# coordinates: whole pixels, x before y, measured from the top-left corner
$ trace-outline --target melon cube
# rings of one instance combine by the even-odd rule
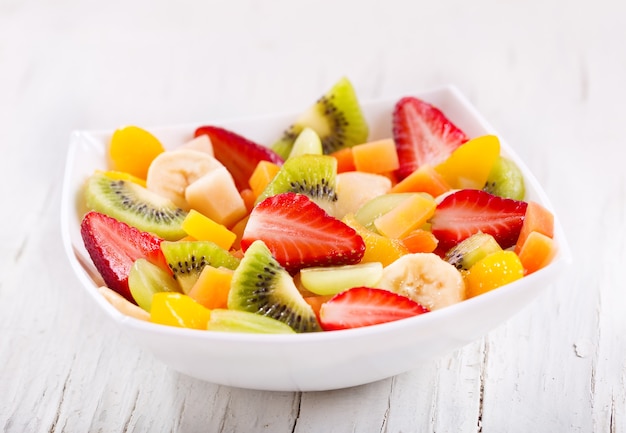
[[[243,199],[239,193],[234,181],[231,175],[225,167],[220,166],[207,173],[200,178],[189,185],[185,191],[185,198],[192,209],[194,209],[208,217],[217,223],[229,227],[244,217],[248,213]]]

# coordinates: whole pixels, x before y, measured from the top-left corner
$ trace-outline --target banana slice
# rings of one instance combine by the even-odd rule
[[[148,170],[146,183],[148,189],[168,198],[181,208],[188,211],[190,207],[185,198],[185,191],[188,186],[206,174],[215,169],[223,166],[218,160],[206,152],[190,149],[180,149],[160,153],[152,162]]]
[[[377,285],[380,288],[391,291],[410,298],[431,310],[442,308],[461,301],[465,299],[465,286],[463,278],[458,270],[435,254],[431,253],[416,253],[404,255],[386,267],[383,271],[383,277]]]

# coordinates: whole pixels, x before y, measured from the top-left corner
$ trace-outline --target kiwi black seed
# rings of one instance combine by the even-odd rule
[[[500,156],[495,162],[483,189],[490,193],[501,197],[519,200],[523,200],[525,195],[525,188],[523,174],[517,165],[511,160],[505,157]]]
[[[234,270],[239,264],[240,260],[232,255],[227,251],[210,241],[189,241],[173,242],[165,241],[161,243],[161,249],[166,260],[168,266],[171,270],[175,280],[179,283],[183,293],[189,293],[205,266],[209,265],[215,267],[223,267]]]
[[[325,155],[346,147],[350,147],[367,141],[369,130],[367,122],[363,114],[355,92],[353,86],[347,78],[341,78],[333,87],[305,112],[286,130],[278,141],[271,146],[274,151],[286,159],[290,152],[296,138],[305,127],[309,127],[316,131],[320,137]]]
[[[477,262],[488,255],[503,250],[492,235],[480,232],[467,238],[452,248],[445,254],[444,259],[445,260],[460,270],[468,270]]]
[[[182,223],[188,212],[179,208],[169,200],[133,182],[111,178],[103,172],[96,172],[87,180],[85,194],[86,206],[91,210],[97,211],[124,222],[143,231],[150,232],[168,240],[178,240],[186,235],[182,228]]]
[[[336,188],[337,162],[336,158],[326,155],[316,155],[306,154],[288,159],[256,201],[259,202],[270,196],[286,192],[292,192],[306,195],[321,207],[330,213],[333,204],[337,199]]]
[[[312,307],[304,300],[287,271],[274,259],[266,245],[258,239],[248,247],[240,264],[234,272],[228,299],[228,309],[246,311],[276,319],[290,326],[297,332],[307,332],[322,331]]]

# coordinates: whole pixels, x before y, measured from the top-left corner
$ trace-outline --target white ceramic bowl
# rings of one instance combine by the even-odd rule
[[[141,347],[175,370],[193,377],[219,384],[253,389],[295,391],[326,390],[348,387],[380,380],[415,368],[419,362],[441,356],[477,339],[514,315],[550,286],[572,258],[559,220],[555,217],[555,237],[559,251],[552,263],[536,273],[486,294],[437,311],[390,323],[350,330],[296,335],[260,335],[210,332],[155,325],[122,315],[97,292],[98,276],[83,245],[79,230],[80,219],[83,215],[81,189],[84,180],[96,169],[105,169],[107,164],[106,149],[112,132],[82,132],[72,134],[65,177],[62,210],[62,232],[64,245],[71,264],[81,284],[112,322],[116,323]],[[414,95],[434,104],[471,137],[495,132],[459,92],[453,86]],[[296,116],[291,114],[227,121],[220,124],[261,143],[271,143]],[[371,129],[370,139],[391,137],[391,112],[398,97],[362,104]],[[502,139],[502,151],[519,165],[525,176],[528,200],[535,200],[552,210],[548,199],[535,178]],[[192,138],[196,125],[183,125],[151,130],[169,149]]]

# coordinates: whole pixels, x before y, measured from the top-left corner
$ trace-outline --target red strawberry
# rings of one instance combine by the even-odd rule
[[[167,269],[166,263],[160,248],[161,238],[128,225],[104,214],[92,211],[86,214],[81,223],[81,233],[84,244],[96,268],[109,288],[117,292],[132,302],[134,302],[128,286],[128,275],[135,260],[139,258],[146,258],[151,262]]]
[[[268,148],[251,141],[246,138],[228,130],[219,127],[211,126],[201,126],[195,132],[196,137],[204,134],[208,135],[212,144],[215,158],[219,160],[228,170],[234,178],[238,190],[249,188],[248,182],[250,177],[257,165],[262,160],[266,160],[282,166],[283,160],[277,153]]]
[[[406,177],[422,165],[427,164],[434,166],[444,161],[455,149],[468,140],[467,136],[449,120],[440,110],[425,102],[413,97],[404,97],[396,104],[393,114],[393,136],[395,141],[400,164],[396,173],[399,181]]]
[[[466,189],[458,191],[446,197],[437,207],[431,222],[431,230],[438,240],[442,250],[448,249],[475,233],[480,232],[491,234],[504,250],[516,244],[521,230],[527,206],[527,202],[499,197],[481,190]]]
[[[244,252],[253,241],[262,239],[278,262],[292,274],[303,267],[339,265],[358,263],[364,255],[365,243],[356,231],[341,221],[329,215],[305,195],[288,192],[269,197],[261,202],[252,210],[241,241],[241,246]]]
[[[389,322],[425,313],[430,311],[418,303],[404,296],[382,289],[363,287],[356,287],[343,292],[335,296],[321,306],[319,316],[320,323],[324,331],[355,328]]]

